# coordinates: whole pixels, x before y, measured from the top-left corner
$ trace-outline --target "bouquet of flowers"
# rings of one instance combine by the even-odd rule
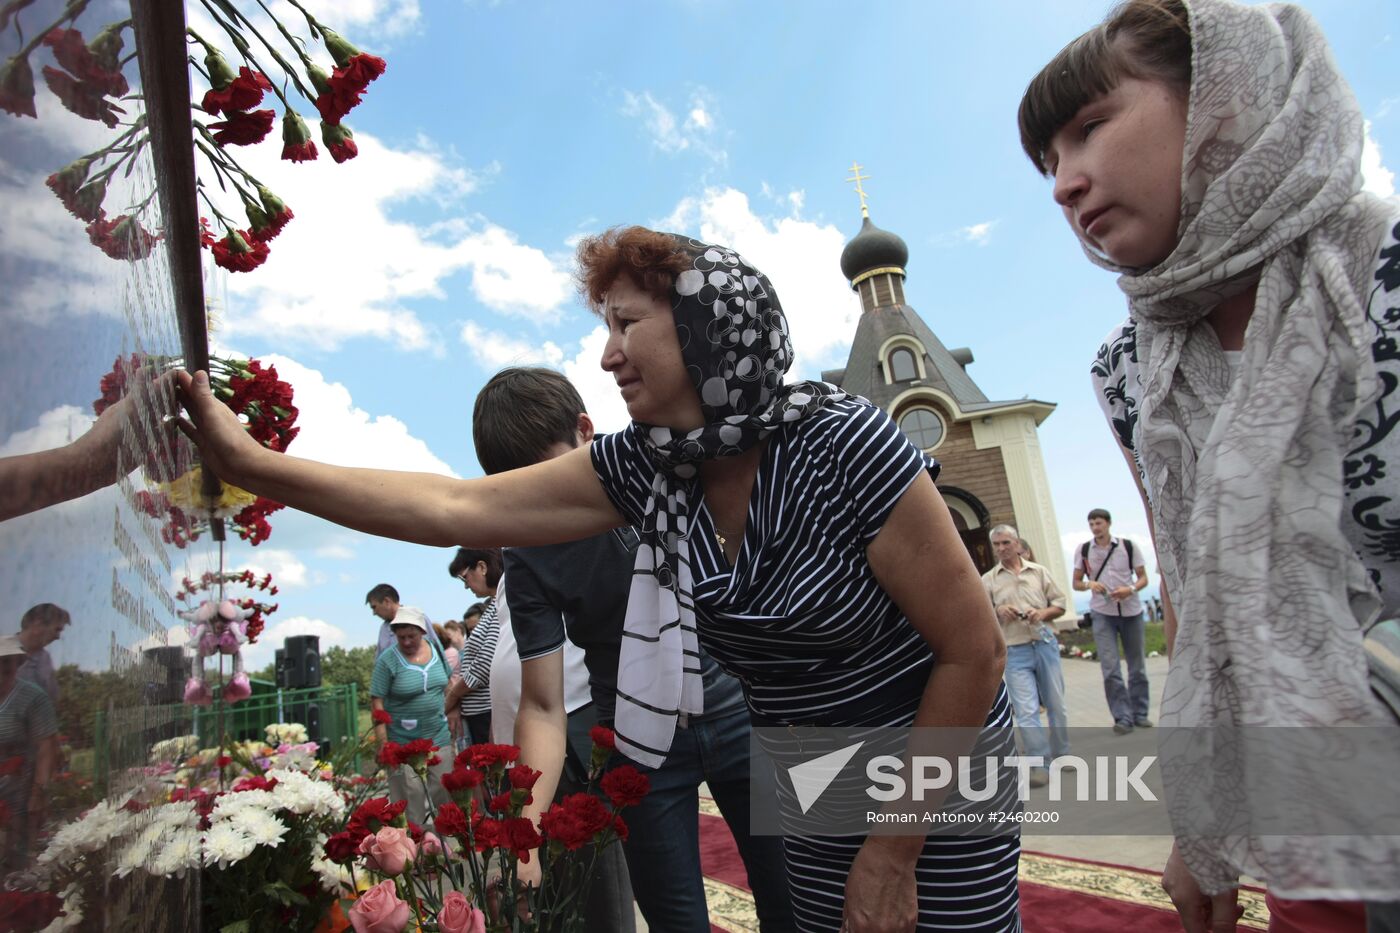
[[[593,730],[594,745],[588,790],[559,800],[541,815],[538,827],[522,814],[539,774],[518,760],[518,746],[479,743],[460,752],[441,781],[452,800],[435,813],[431,832],[404,820],[404,803],[390,804],[386,797],[368,800],[353,812],[344,830],[326,840],[326,859],[345,867],[353,890],[365,889],[348,912],[358,933],[396,933],[412,922],[412,929],[442,933],[583,933],[585,921],[580,914],[601,851],[628,835],[621,811],[640,802],[650,789],[648,779],[629,764],[605,770],[614,742],[612,731],[599,726]],[[427,790],[428,770],[436,762],[437,749],[424,739],[400,746],[387,742],[380,753],[380,762],[391,767],[409,765]],[[542,884],[517,890],[517,864],[539,857]]]
[[[152,745],[151,766],[126,775],[139,786],[116,800],[103,801],[54,833],[30,877],[34,890],[14,893],[16,904],[44,922],[15,929],[60,931],[105,928],[108,918],[102,914],[114,888],[128,882],[181,877],[192,871],[202,872],[202,912],[206,928],[251,933],[311,933],[326,916],[336,914],[346,881],[344,869],[325,857],[326,840],[382,783],[355,775],[354,761],[369,748],[369,731],[329,761],[318,760],[316,743],[307,742],[305,727],[295,723],[275,723],[266,727],[267,742],[249,741],[198,750],[195,736],[178,736]]]
[[[228,519],[239,536],[256,547],[272,534],[266,517],[284,506],[224,483],[218,498],[209,501],[203,493],[201,468],[179,458],[175,449],[153,441],[142,446],[149,451],[144,470],[149,489],[135,492],[133,505],[153,518],[162,520],[161,538],[180,549],[201,536],[213,519]],[[210,357],[209,368],[211,391],[243,420],[250,435],[268,449],[284,452],[300,431],[292,386],[278,377],[275,366],[264,366],[259,360]],[[100,379],[101,397],[92,403],[97,416],[129,394],[136,385],[152,382],[163,373],[184,364],[180,358],[132,353],[128,359],[117,358],[111,371]]]

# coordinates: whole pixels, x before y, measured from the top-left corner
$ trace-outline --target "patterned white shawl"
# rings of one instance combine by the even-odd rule
[[[1160,563],[1180,623],[1162,706],[1162,725],[1245,727],[1383,725],[1389,721],[1368,687],[1361,635],[1380,607],[1376,592],[1341,528],[1344,459],[1358,414],[1379,392],[1365,325],[1366,285],[1392,205],[1361,192],[1362,116],[1316,24],[1304,10],[1290,5],[1245,6],[1222,0],[1189,0],[1193,68],[1184,156],[1180,241],[1169,258],[1148,271],[1118,268],[1091,253],[1095,262],[1117,270],[1137,327],[1144,386],[1134,443],[1150,492]],[[1203,729],[1163,732],[1162,767],[1180,852],[1204,890],[1214,893],[1235,885],[1241,871],[1265,878],[1279,896],[1372,898],[1394,889],[1400,840],[1392,837],[1268,835],[1261,785],[1309,803],[1322,818],[1365,826],[1369,800],[1327,793],[1334,762],[1323,756],[1280,754],[1270,743]],[[1258,283],[1238,378],[1232,384],[1220,345],[1205,317],[1215,304]],[[1210,837],[1199,835],[1202,814],[1209,814]],[[1388,781],[1400,780],[1400,754]]]

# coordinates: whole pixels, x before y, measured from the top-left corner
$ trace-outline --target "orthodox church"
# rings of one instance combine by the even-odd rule
[[[911,441],[940,460],[942,470],[937,484],[979,572],[987,570],[996,562],[989,543],[989,530],[1001,523],[1014,525],[1031,546],[1036,561],[1046,566],[1070,597],[1069,578],[1036,429],[1056,408],[1055,404],[1028,398],[1002,401],[989,400],[967,371],[975,359],[970,348],[948,349],[906,301],[904,287],[909,251],[901,237],[873,225],[861,190],[863,223],[859,233],[845,245],[840,262],[842,271],[861,301],[862,311],[845,368],[823,372],[822,379],[885,409]]]

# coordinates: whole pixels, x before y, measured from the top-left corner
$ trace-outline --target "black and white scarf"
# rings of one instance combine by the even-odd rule
[[[688,511],[702,461],[741,454],[784,424],[798,421],[846,397],[839,389],[821,382],[782,383],[794,357],[786,319],[769,280],[733,250],[673,234],[692,265],[677,276],[672,295],[672,308],[683,361],[702,406],[705,425],[683,434],[661,426],[637,426],[656,471],[639,531],[641,539],[629,598],[619,662],[616,725],[618,748],[631,759],[651,767],[660,767],[669,750],[679,717],[703,713],[703,688],[692,589]]]

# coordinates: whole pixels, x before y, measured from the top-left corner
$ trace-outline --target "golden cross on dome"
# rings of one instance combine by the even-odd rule
[[[868,218],[869,214],[867,204],[867,195],[863,187],[862,182],[869,179],[871,176],[861,174],[861,167],[857,162],[853,161],[851,168],[852,176],[846,179],[849,182],[854,182],[856,191],[860,198],[862,214],[863,218]]]

